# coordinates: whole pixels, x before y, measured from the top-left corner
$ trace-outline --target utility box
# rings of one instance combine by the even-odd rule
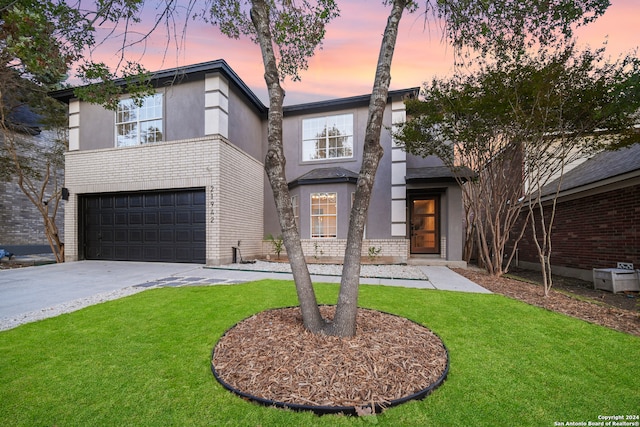
[[[616,268],[605,268],[603,269],[593,269],[593,275],[594,289],[600,289],[609,291],[615,293],[625,291],[640,291],[640,284],[637,271],[633,270]]]

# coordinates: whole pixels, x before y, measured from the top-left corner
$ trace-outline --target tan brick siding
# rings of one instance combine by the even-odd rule
[[[66,205],[67,260],[78,260],[78,235],[77,194],[192,188],[205,187],[207,203],[206,211],[207,219],[206,259],[208,264],[217,264],[231,261],[231,247],[242,239],[248,255],[259,251],[262,238],[262,192],[263,168],[261,163],[236,148],[223,138],[214,136],[205,138],[166,142],[133,147],[71,152],[66,155],[66,186],[72,195]]]
[[[264,172],[263,165],[232,145],[226,144],[221,147],[220,160],[220,179],[217,189],[218,198],[217,202],[219,213],[217,219],[219,227],[217,233],[219,237],[217,247],[213,248],[212,256],[207,262],[215,265],[232,262],[233,253],[232,248],[240,242],[241,256],[246,259],[253,258],[261,254],[261,244],[263,237],[263,186]]]
[[[364,239],[361,254],[363,258],[369,258],[369,247],[381,248],[379,253],[373,258],[389,262],[406,262],[409,257],[409,239]],[[346,239],[303,239],[301,241],[304,253],[307,258],[311,260],[329,260],[343,259],[346,246]],[[276,257],[272,242],[264,240],[263,245],[263,254],[273,259]],[[286,255],[284,247],[281,256]]]

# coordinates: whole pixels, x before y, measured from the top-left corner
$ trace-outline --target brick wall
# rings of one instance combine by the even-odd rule
[[[381,248],[380,252],[375,256],[375,259],[386,262],[393,262],[398,263],[407,261],[409,257],[409,239],[364,239],[361,254],[363,258],[369,258],[369,247]],[[344,258],[347,239],[301,239],[304,255],[310,259],[340,261]],[[274,259],[276,257],[271,241],[263,241],[263,253]],[[281,255],[286,255],[284,248]]]
[[[262,210],[263,168],[259,162],[233,146],[224,138],[213,136],[204,138],[159,143],[132,147],[68,152],[66,158],[66,185],[72,195],[66,205],[65,225],[67,232],[66,257],[69,261],[78,260],[78,194],[193,188],[205,188],[207,203],[206,213],[207,217],[207,264],[217,264],[231,261],[232,254],[231,247],[237,244],[238,239],[246,243],[248,253],[260,252],[262,236]]]
[[[221,147],[220,164],[220,179],[218,183],[219,192],[218,202],[219,212],[217,221],[219,228],[217,232],[218,239],[213,251],[214,255],[207,262],[213,265],[231,263],[233,255],[232,247],[237,246],[239,240],[242,257],[246,259],[254,258],[261,254],[264,233],[263,226],[264,169],[262,164],[231,144],[225,144]]]
[[[558,202],[552,234],[552,244],[551,265],[576,269],[589,270],[593,268],[604,268],[615,267],[617,262],[628,262],[640,266],[640,184],[577,199]],[[519,260],[534,263],[538,263],[537,254],[531,232],[527,231],[519,244]]]
[[[44,232],[44,221],[39,211],[21,190],[15,179],[0,182],[0,247],[22,245],[49,245]],[[64,201],[60,201],[56,220],[61,237],[64,237]],[[36,146],[46,144],[49,136],[46,131],[39,135],[30,139]],[[60,186],[64,179],[63,172],[61,169],[58,173]],[[48,195],[54,190],[50,186]],[[35,184],[41,185],[36,179]]]

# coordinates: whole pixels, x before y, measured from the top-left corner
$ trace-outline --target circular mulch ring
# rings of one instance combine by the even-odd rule
[[[424,398],[445,381],[449,368],[448,352],[442,340],[432,331],[408,319],[374,310],[358,309],[356,337],[344,338],[313,334],[303,328],[299,306],[261,312],[240,322],[226,332],[217,343],[212,352],[212,371],[216,379],[227,389],[240,396],[264,405],[297,410],[309,410],[318,414],[341,413],[353,415],[367,415],[412,400]],[[323,317],[332,320],[336,306],[320,306]]]

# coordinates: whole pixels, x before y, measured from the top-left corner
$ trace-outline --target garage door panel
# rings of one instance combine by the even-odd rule
[[[158,247],[156,246],[145,246],[144,249],[144,258],[149,260],[160,259],[159,254]]]
[[[192,255],[194,259],[206,259],[206,251],[204,247],[202,248],[194,248],[193,253],[193,255]]]
[[[113,206],[116,208],[127,208],[128,206],[128,197],[124,195],[117,195],[114,197],[114,201]]]
[[[174,239],[174,234],[173,230],[159,230],[159,242],[173,242],[175,238]]]
[[[113,215],[115,225],[125,226],[128,225],[128,220],[126,212],[118,212]]]
[[[98,206],[103,209],[112,208],[113,208],[114,204],[114,200],[110,198],[106,199],[100,199],[96,201],[96,207],[98,207]]]
[[[190,212],[176,212],[175,219],[175,223],[178,224],[191,224],[191,216]]]
[[[118,248],[118,254],[119,260],[129,260],[144,261],[143,254],[143,250],[142,246],[138,246],[130,244],[127,246]]]
[[[154,243],[158,243],[159,240],[158,235],[158,230],[144,230],[144,242],[145,244]]]
[[[176,200],[175,205],[178,206],[191,206],[192,204],[192,199],[191,194],[185,193],[178,193],[180,194],[176,194]]]
[[[155,207],[159,206],[159,195],[157,194],[146,194],[144,200],[144,206],[147,207]]]
[[[128,233],[126,229],[117,229],[112,232],[113,234],[113,241],[119,243],[127,243],[128,241]],[[104,230],[103,235],[105,235],[109,231],[105,231]]]
[[[206,196],[204,191],[196,193],[192,193],[193,201],[193,205],[198,206],[205,205],[206,203]]]
[[[132,226],[138,226],[143,224],[143,216],[142,212],[129,212],[129,217],[128,215],[129,221],[129,225]]]
[[[163,225],[173,225],[175,222],[174,217],[174,213],[172,212],[160,212],[159,215],[159,223]]]
[[[192,258],[193,254],[193,253],[190,249],[186,248],[181,248],[177,247],[175,253],[175,257],[178,262],[188,262],[188,260]]]
[[[174,199],[174,195],[175,194],[171,193],[160,194],[160,206],[163,207],[171,207],[175,206]]]
[[[175,241],[179,243],[187,243],[191,241],[192,241],[192,233],[188,230],[176,230],[175,233]]]
[[[192,215],[192,222],[195,223],[199,224],[203,224],[206,222],[205,217],[206,219],[206,214],[203,212],[193,212]]]
[[[145,212],[144,215],[144,224],[147,225],[157,225],[158,223],[158,212]]]
[[[114,220],[113,215],[110,213],[104,213],[100,215],[100,218],[99,223],[102,225],[108,226],[113,224]]]
[[[133,229],[128,231],[128,242],[131,243],[142,243],[143,241],[143,231],[139,229]]]
[[[129,193],[105,194],[82,197],[81,209],[82,227],[81,242],[84,246],[84,257],[90,259],[180,262],[205,262],[206,250],[205,191],[200,190],[181,190],[170,192]]]
[[[135,208],[142,207],[143,205],[143,196],[141,195],[133,195],[129,197],[129,208]]]

